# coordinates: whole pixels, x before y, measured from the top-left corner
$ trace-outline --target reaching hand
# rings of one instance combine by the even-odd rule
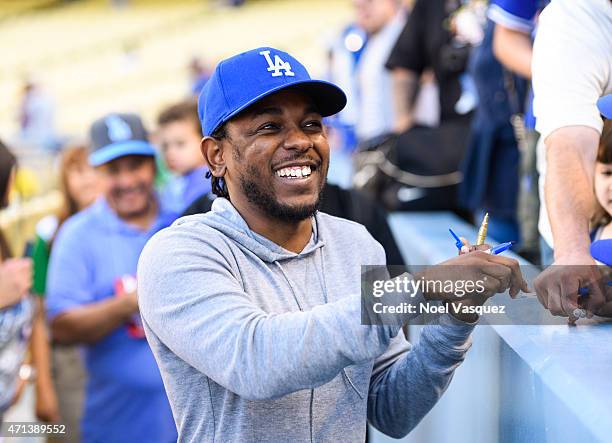
[[[574,314],[576,310],[585,309],[587,317],[592,317],[592,315],[601,311],[606,311],[603,278],[598,266],[588,252],[582,253],[578,252],[560,257],[537,277],[534,283],[537,296],[541,304],[549,310],[553,315],[569,317],[570,323],[574,323],[577,318]],[[588,288],[588,297],[579,297],[579,288]]]

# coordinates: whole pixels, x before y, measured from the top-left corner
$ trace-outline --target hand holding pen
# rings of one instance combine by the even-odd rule
[[[459,237],[453,230],[449,228],[449,231],[453,237],[456,241],[455,244],[458,250],[460,255],[478,250],[484,251],[486,253],[493,255],[497,255],[511,248],[515,242],[506,242],[492,247],[484,242],[474,245],[470,245],[469,241],[463,237]]]

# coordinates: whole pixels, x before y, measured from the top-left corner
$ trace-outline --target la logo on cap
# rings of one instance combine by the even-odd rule
[[[282,60],[279,55],[274,55],[274,63],[272,60],[269,49],[261,52],[259,54],[264,56],[268,64],[267,72],[272,72],[272,77],[287,76],[294,76],[290,63]]]
[[[132,131],[128,123],[116,115],[109,115],[105,120],[108,130],[108,136],[110,140],[114,142],[118,142],[128,140],[132,137]]]

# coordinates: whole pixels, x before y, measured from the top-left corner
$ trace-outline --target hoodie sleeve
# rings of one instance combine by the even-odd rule
[[[446,313],[438,318],[438,324],[424,326],[418,343],[413,347],[406,341],[403,331],[394,338],[386,352],[376,359],[370,385],[368,400],[368,419],[373,426],[393,438],[400,438],[408,434],[434,406],[449,385],[455,370],[464,359],[465,355],[471,344],[470,335],[475,325],[459,321]]]
[[[331,381],[344,367],[373,360],[384,352],[400,328],[396,326],[361,326],[359,294],[303,312],[267,313],[254,304],[243,290],[227,257],[232,257],[232,251],[223,240],[210,238],[214,231],[206,232],[209,237],[205,240],[186,229],[174,227],[160,232],[147,244],[141,256],[138,269],[140,309],[148,335],[152,333],[173,353],[220,385],[246,399],[257,400],[276,398],[298,390],[317,387]]]

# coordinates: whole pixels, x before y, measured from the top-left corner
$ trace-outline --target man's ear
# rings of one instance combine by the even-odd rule
[[[202,139],[201,144],[201,152],[213,176],[218,177],[222,177],[225,175],[226,167],[221,140],[216,139],[212,137],[208,136]]]

